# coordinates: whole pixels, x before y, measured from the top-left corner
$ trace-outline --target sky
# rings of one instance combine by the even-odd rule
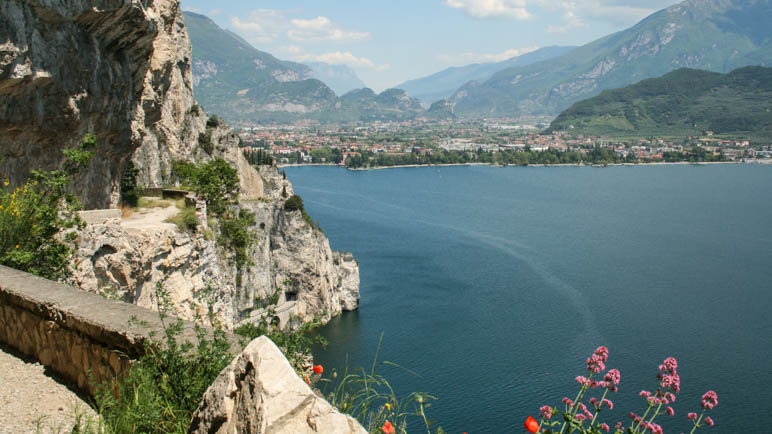
[[[652,13],[678,2],[674,0],[391,0],[219,0],[181,0],[183,9],[209,16],[220,26],[237,33],[257,48],[281,59],[302,62],[322,62],[347,65],[370,87],[378,91],[455,66],[484,62],[500,61],[543,47],[555,45],[582,45],[617,31],[626,29]]]

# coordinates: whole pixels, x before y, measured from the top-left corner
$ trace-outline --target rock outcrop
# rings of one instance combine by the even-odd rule
[[[316,395],[296,374],[274,343],[265,337],[260,337],[249,344],[239,356],[223,371],[205,393],[204,398],[193,417],[190,432],[198,434],[264,433],[283,434],[323,433],[336,434],[363,434],[367,432],[356,420],[335,410],[331,405]]]
[[[161,186],[169,174],[172,160],[204,161],[214,157],[225,157],[236,167],[246,164],[237,149],[238,138],[223,127],[212,133],[213,152],[207,152],[199,145],[199,136],[207,133],[206,116],[195,103],[192,84],[191,47],[178,0],[115,0],[71,1],[3,0],[0,4],[0,171],[14,186],[23,183],[32,169],[54,169],[63,163],[62,150],[79,143],[87,133],[95,134],[99,142],[88,171],[77,180],[76,191],[87,209],[107,208],[118,204],[121,177],[128,161],[132,159],[140,172],[138,181],[146,186]],[[242,171],[242,190],[246,196],[256,198],[262,188],[249,173]]]
[[[206,318],[210,307],[217,318],[228,330],[243,323],[258,321],[271,311],[283,327],[294,328],[313,320],[324,322],[343,311],[356,309],[359,302],[359,265],[350,253],[331,252],[328,239],[304,219],[300,211],[285,211],[282,193],[292,195],[292,185],[273,168],[261,168],[260,180],[265,179],[262,200],[243,202],[239,206],[254,213],[256,224],[251,229],[257,240],[248,252],[252,265],[240,270],[236,267],[233,253],[219,245],[215,239],[200,226],[196,232],[181,231],[175,224],[165,222],[166,217],[177,212],[174,207],[138,211],[134,216],[121,220],[119,210],[112,213],[97,211],[82,213],[88,225],[81,233],[71,283],[80,288],[133,303],[146,308],[156,309],[156,288],[160,283],[169,294],[180,316],[186,319]]]

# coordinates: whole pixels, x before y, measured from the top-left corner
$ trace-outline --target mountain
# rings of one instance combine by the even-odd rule
[[[234,124],[284,123],[302,120],[315,120],[323,122],[352,122],[362,120],[395,120],[410,119],[424,112],[420,102],[407,96],[404,91],[391,89],[377,95],[371,90],[349,92],[362,98],[339,98],[334,91],[318,78],[326,78],[331,81],[339,92],[363,85],[351,69],[317,63],[310,66],[282,60],[256,49],[235,33],[222,29],[206,16],[185,11],[185,20],[193,47],[193,81],[196,98],[209,113],[217,114]]]
[[[311,71],[312,77],[324,82],[328,86],[338,95],[342,95],[352,90],[366,87],[365,83],[361,80],[353,70],[347,66],[343,65],[334,65],[318,62],[313,62],[307,64]]]
[[[409,97],[406,91],[399,89],[388,89],[379,94],[377,94],[368,88],[354,90],[343,95],[340,99],[340,112],[344,114],[343,116],[349,119],[355,118],[362,121],[370,121],[379,120],[384,121],[407,120],[423,115],[425,111],[419,100]]]
[[[428,76],[408,81],[396,87],[406,90],[409,94],[425,103],[429,104],[440,99],[451,97],[461,86],[470,81],[485,81],[499,71],[516,66],[523,66],[561,56],[577,47],[550,46],[542,48],[535,51],[511,58],[501,62],[479,63],[457,67],[452,67]]]
[[[218,26],[209,17],[185,11],[185,20],[193,47],[193,81],[196,98],[208,112],[217,114],[234,123],[256,121],[284,121],[299,118],[307,114],[334,108],[337,98],[334,92],[321,81],[311,78],[314,74],[313,70],[305,65],[280,60],[269,54],[256,49],[239,36]]]
[[[619,32],[590,43],[559,57],[525,66],[519,66],[500,71],[484,82],[470,82],[460,88],[450,100],[456,103],[455,114],[465,117],[515,117],[525,115],[556,115],[575,102],[598,94],[603,90],[623,87],[646,78],[657,77],[671,70],[686,67],[725,73],[742,66],[753,65],[772,65],[772,18],[771,0],[688,0],[653,14],[628,30]]]
[[[724,74],[685,68],[671,72],[660,78],[648,79],[621,89],[604,91],[598,96],[578,102],[558,116],[551,124],[550,131],[564,130],[591,135],[629,136],[678,136],[701,135],[708,131],[731,136],[767,140],[772,139],[772,68],[751,66],[743,68]]]

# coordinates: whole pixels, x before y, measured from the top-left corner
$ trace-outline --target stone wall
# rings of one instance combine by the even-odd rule
[[[93,391],[93,385],[122,373],[130,366],[132,360],[140,357],[152,331],[159,336],[164,330],[156,312],[133,305],[109,300],[97,295],[9,268],[0,265],[0,341],[36,359],[74,385],[85,391]],[[186,321],[183,339],[195,340],[194,324]],[[238,354],[239,347],[234,348]]]
[[[96,384],[124,373],[141,355],[152,333],[163,334],[163,326],[156,312],[130,304],[106,299],[101,296],[5,267],[0,265],[0,341],[34,358],[82,390],[92,392]],[[200,433],[244,432],[365,434],[366,430],[353,418],[342,414],[314,392],[300,379],[276,345],[264,336],[251,342],[243,351],[235,336],[231,335],[234,360],[218,377],[209,389],[194,416],[191,432]],[[194,324],[185,321],[182,338],[195,343]]]

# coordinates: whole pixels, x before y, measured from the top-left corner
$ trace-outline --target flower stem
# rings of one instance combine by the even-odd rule
[[[693,423],[695,424],[690,432],[690,434],[693,434],[696,429],[700,426],[700,423],[704,415],[705,411],[705,409],[703,409],[697,421]]]
[[[634,433],[637,433],[639,428],[641,424],[645,419],[652,407],[651,404],[649,407],[641,418],[637,426],[634,427]],[[633,419],[633,424],[632,422],[631,427],[636,424],[635,423]]]
[[[579,392],[576,397],[576,398],[572,407],[569,407],[568,412],[571,416],[571,417],[575,416],[576,410],[578,410],[578,404],[583,395],[586,390],[587,386],[583,384]],[[562,424],[560,433],[562,434],[566,426],[566,422],[564,421],[563,426]],[[591,372],[588,378],[589,381],[594,373]]]
[[[603,404],[603,402],[609,390],[610,389],[606,388],[598,406],[596,407],[596,411],[590,423],[589,428],[592,428]]]

